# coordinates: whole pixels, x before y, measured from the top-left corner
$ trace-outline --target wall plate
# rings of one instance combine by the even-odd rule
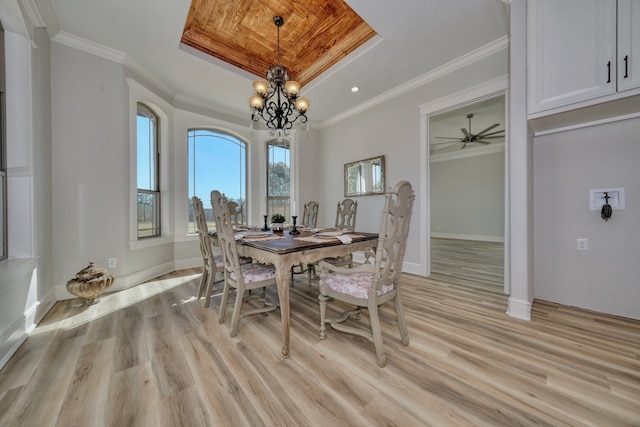
[[[613,210],[621,210],[625,209],[625,201],[624,188],[620,187],[621,188],[589,189],[589,194],[590,210],[601,210],[601,209],[605,202],[604,195],[606,191],[609,196],[608,202]]]

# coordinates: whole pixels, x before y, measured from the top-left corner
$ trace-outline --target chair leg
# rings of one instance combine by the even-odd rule
[[[206,264],[203,268],[202,274],[199,286],[197,293],[197,299],[200,299],[203,295],[205,291],[206,287],[208,271]]]
[[[210,301],[215,280],[215,273],[213,272],[209,272],[208,270],[207,276],[208,278],[205,296],[204,308],[208,308],[210,304]]]
[[[294,268],[296,266],[292,266],[290,270],[290,286],[293,287],[294,287]]]
[[[220,305],[219,319],[219,323],[224,323],[225,319],[226,311],[227,304],[230,291],[230,287],[225,277],[223,292],[223,293]]]
[[[395,300],[395,305],[397,316],[397,320],[400,332],[401,339],[401,343],[405,346],[409,344],[408,328],[407,327],[404,315],[403,307],[401,299],[401,295],[398,288]]]
[[[244,296],[244,288],[237,287],[236,290],[236,298],[233,311],[230,330],[230,336],[235,337],[237,333],[237,327],[239,322],[241,307],[243,302]]]
[[[327,302],[328,298],[326,295],[320,294],[318,297],[319,301],[320,313],[320,339],[323,340],[326,338],[326,328],[325,324],[326,314]]]
[[[379,316],[378,311],[378,306],[368,308],[370,319],[373,340],[376,353],[377,361],[379,367],[384,367],[386,364],[386,356],[384,352],[384,346],[381,329]]]
[[[313,277],[316,277],[316,272],[315,265],[311,264],[308,264],[307,266],[308,286],[310,289],[311,287],[311,282]]]

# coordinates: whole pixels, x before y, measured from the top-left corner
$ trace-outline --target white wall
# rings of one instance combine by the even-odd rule
[[[425,190],[420,185],[420,105],[472,86],[494,79],[507,73],[507,55],[504,50],[459,69],[363,112],[347,118],[320,131],[319,154],[321,177],[319,185],[320,218],[334,218],[336,202],[344,198],[343,169],[345,163],[380,155],[386,155],[386,187],[392,186],[400,180],[407,180],[412,183],[416,196],[405,260],[405,271],[419,274],[427,261],[427,254],[421,252],[421,239],[428,239],[427,232],[420,227],[420,217],[425,214],[420,211],[420,198],[425,196]],[[384,196],[359,197],[357,226],[359,230],[377,232],[380,226]]]
[[[124,76],[124,67],[119,63],[69,47],[60,43],[52,43],[51,54],[53,160],[53,216],[54,264],[53,279],[60,297],[67,297],[65,283],[91,261],[106,268],[108,258],[113,257],[118,261],[117,268],[108,271],[116,276],[114,287],[121,285],[123,275],[173,262],[173,248],[171,242],[134,251],[128,245],[130,238],[130,203],[129,180],[130,174],[129,91]]]
[[[431,236],[438,237],[501,242],[504,238],[504,209],[505,205],[504,188],[505,180],[504,151],[496,153],[471,156],[453,160],[439,161],[432,160],[430,167],[431,191]]]
[[[534,141],[534,298],[640,319],[640,197],[640,141],[638,137],[640,118],[627,120],[536,137]],[[589,189],[624,187],[626,195],[626,210],[613,210],[613,217],[606,222],[600,218],[600,212],[589,209]],[[588,238],[589,251],[577,251],[576,238]]]

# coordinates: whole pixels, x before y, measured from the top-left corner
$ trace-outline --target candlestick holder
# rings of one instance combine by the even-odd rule
[[[268,215],[263,215],[264,219],[264,226],[261,231],[269,231],[270,229],[267,224],[267,221]]]
[[[296,227],[297,216],[292,216],[292,217],[293,226],[289,234],[295,235],[300,234],[300,232]]]

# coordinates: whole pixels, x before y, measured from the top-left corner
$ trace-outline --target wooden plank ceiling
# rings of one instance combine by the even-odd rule
[[[193,0],[188,15],[182,37],[182,43],[263,78],[269,66],[277,63],[277,28],[273,21],[275,15],[283,16],[285,23],[280,29],[280,61],[289,71],[292,78],[304,86],[371,38],[376,35],[375,31],[365,22],[342,0],[306,0],[302,1],[286,0]]]

